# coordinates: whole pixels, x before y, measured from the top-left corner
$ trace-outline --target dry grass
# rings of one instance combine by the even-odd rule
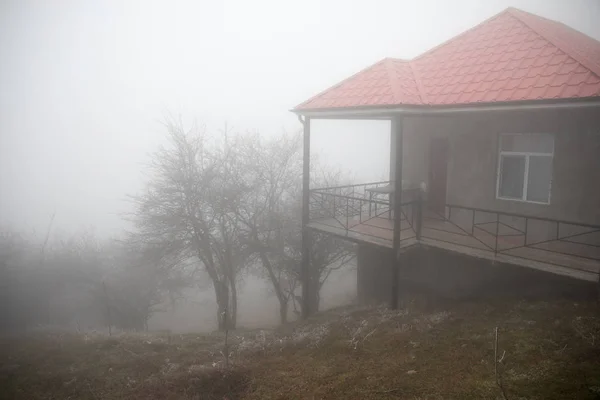
[[[600,399],[600,311],[595,303],[504,301],[455,304],[425,312],[413,306],[397,313],[381,308],[346,308],[320,314],[305,323],[290,324],[275,331],[240,331],[233,334],[230,370],[223,369],[222,335],[179,335],[169,338],[164,335],[124,335],[116,337],[69,335],[38,335],[16,339],[3,339],[0,345],[0,398],[13,399],[382,399],[390,398],[415,399],[498,399],[502,397],[495,382],[493,352],[494,327],[500,327],[500,353],[506,352],[501,368],[508,399]]]

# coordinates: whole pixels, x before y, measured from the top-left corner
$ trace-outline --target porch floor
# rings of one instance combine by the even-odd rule
[[[421,230],[421,239],[417,240],[415,232],[408,218],[402,218],[401,223],[400,248],[404,249],[418,244],[438,248],[484,259],[518,265],[588,281],[597,281],[600,270],[600,246],[585,246],[581,243],[556,240],[524,245],[525,235],[509,231],[511,228],[501,224],[496,229],[496,221],[489,226],[474,226],[466,230],[456,224],[432,215],[424,215]],[[365,221],[355,217],[344,219],[343,223],[334,218],[322,218],[311,220],[307,227],[315,230],[331,234],[357,242],[392,248],[394,221],[382,213]]]

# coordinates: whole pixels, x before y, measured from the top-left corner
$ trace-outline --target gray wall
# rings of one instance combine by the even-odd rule
[[[508,295],[529,296],[533,298],[552,298],[565,296],[571,298],[594,298],[596,294],[596,284],[592,282],[580,281],[569,278],[519,266],[492,262],[461,254],[421,246],[409,249],[401,256],[399,284],[401,293],[420,296],[431,296],[447,299],[467,299]],[[358,276],[358,301],[364,304],[375,303],[389,303],[391,297],[392,281],[391,276],[392,250],[361,243],[357,248]]]
[[[422,182],[427,182],[428,165],[429,161],[429,138],[435,131],[434,121],[424,118],[407,116],[403,118],[403,179],[409,181],[414,184],[418,184]],[[390,160],[390,180],[394,181],[395,175],[395,164],[396,156],[395,151],[396,139],[392,132],[390,143],[391,147]]]
[[[471,113],[455,116],[404,117],[403,178],[418,183],[428,181],[429,158],[429,141],[432,136],[447,136],[449,140],[449,157],[447,191],[447,203],[586,223],[600,224],[600,109],[590,110],[518,111],[509,112]],[[555,136],[555,151],[553,165],[553,177],[550,205],[544,205],[496,199],[496,179],[498,156],[498,138],[501,133],[549,133]],[[390,158],[395,161],[393,150]]]

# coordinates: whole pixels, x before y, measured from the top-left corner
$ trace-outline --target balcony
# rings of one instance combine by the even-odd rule
[[[485,259],[524,266],[588,281],[598,281],[600,269],[600,226],[543,218],[448,204],[440,210],[434,211],[427,202],[419,188],[404,185],[400,210],[400,250],[418,245],[429,246]],[[308,228],[338,236],[356,242],[392,248],[395,216],[391,202],[394,190],[390,181],[310,190]]]

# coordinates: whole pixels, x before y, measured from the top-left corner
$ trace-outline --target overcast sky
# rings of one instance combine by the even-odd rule
[[[118,233],[123,226],[119,214],[129,207],[124,197],[141,189],[141,166],[163,137],[160,121],[165,112],[181,114],[185,121],[196,119],[214,130],[226,122],[238,131],[258,131],[265,136],[301,129],[296,117],[288,111],[298,103],[384,57],[411,58],[465,30],[511,5],[567,24],[595,38],[600,38],[600,0],[464,1],[392,1],[306,0],[165,1],[5,0],[0,3],[0,224],[9,224],[19,229],[44,229],[55,210],[57,228],[66,232],[93,225],[101,236]],[[313,130],[313,147],[327,163],[347,169],[360,180],[377,180],[387,175],[389,136],[387,123],[327,123],[315,123]]]

